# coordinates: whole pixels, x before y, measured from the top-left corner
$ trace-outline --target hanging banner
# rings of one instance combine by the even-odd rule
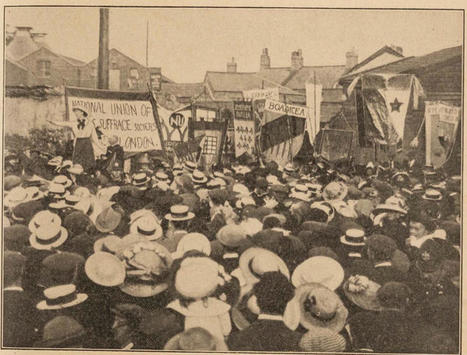
[[[201,148],[200,159],[208,166],[219,163],[222,156],[228,122],[222,122],[192,121],[190,124],[190,129],[192,132],[190,135],[197,143],[202,135],[203,137],[199,144]]]
[[[243,91],[243,98],[246,100],[250,100],[252,101],[268,99],[275,100],[279,101],[279,88],[267,88],[269,89],[265,89],[249,90]]]
[[[158,104],[158,109],[160,121],[161,123],[162,135],[168,151],[172,151],[174,146],[179,143],[188,141],[188,123],[191,118],[191,109],[189,106],[183,107],[175,111],[169,110],[165,108]]]
[[[268,159],[275,162],[282,167],[292,160],[302,147],[308,108],[304,106],[292,105],[266,99],[264,111],[264,119],[260,134],[260,146],[262,154]]]
[[[252,103],[247,101],[239,101],[234,103],[234,137],[235,153],[235,157],[239,157],[246,152],[250,155],[254,155],[255,139],[255,124],[253,116],[253,112]]]
[[[84,110],[88,113],[90,119],[98,130],[103,133],[101,138],[103,146],[106,146],[108,137],[117,136],[118,142],[123,148],[126,153],[131,152],[139,152],[151,150],[162,150],[161,139],[161,133],[156,125],[150,100],[150,92],[126,92],[77,88],[73,87],[65,87],[66,113],[67,120],[74,117],[72,112],[74,108],[80,108]],[[106,153],[95,147],[95,156]]]
[[[433,165],[434,169],[441,167],[448,159],[454,146],[461,111],[460,107],[453,106],[447,103],[439,102],[425,101],[425,118],[426,140],[426,165]]]
[[[313,83],[305,83],[306,95],[306,104],[309,109],[309,117],[307,120],[307,127],[306,129],[309,135],[310,143],[314,143],[314,141],[320,129],[320,112],[322,97],[322,85],[318,85]]]
[[[350,156],[352,145],[353,135],[353,131],[349,130],[324,129],[321,133],[321,138],[319,141],[319,145],[317,148],[317,153],[322,157],[329,161],[335,161],[339,160],[348,159]]]

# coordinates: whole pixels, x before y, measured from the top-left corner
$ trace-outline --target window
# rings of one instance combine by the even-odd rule
[[[153,89],[159,91],[161,88],[161,74],[159,73],[150,73],[150,84]]]
[[[139,73],[137,69],[135,68],[131,68],[130,71],[130,76],[133,80],[134,79],[138,80],[139,78]]]
[[[217,137],[215,136],[206,136],[203,148],[202,153],[208,155],[215,155],[217,152]]]
[[[41,77],[48,77],[52,74],[50,73],[51,67],[51,62],[48,60],[39,60],[37,63],[37,68],[38,76]]]

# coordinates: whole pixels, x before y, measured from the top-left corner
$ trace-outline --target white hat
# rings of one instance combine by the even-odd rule
[[[177,246],[177,250],[172,254],[173,259],[177,259],[183,257],[186,252],[193,250],[199,251],[203,253],[208,256],[211,254],[211,245],[209,241],[206,236],[200,233],[186,233],[180,240]]]
[[[154,240],[158,239],[162,237],[163,231],[160,225],[157,220],[148,215],[146,215],[137,219],[131,224],[130,229],[130,234],[139,234],[145,236],[149,240]]]
[[[185,205],[175,205],[170,208],[170,213],[169,213],[165,215],[165,219],[169,220],[170,221],[184,221],[192,219],[195,217],[194,213],[189,211],[189,207]]]
[[[71,174],[77,175],[81,175],[84,171],[84,168],[79,164],[75,164],[67,170]]]
[[[196,184],[203,184],[207,182],[208,180],[208,179],[202,171],[198,170],[194,170],[192,173],[191,178],[192,182]]]
[[[71,307],[79,304],[85,301],[88,297],[88,295],[84,293],[76,293],[76,286],[72,284],[67,284],[65,285],[61,285],[48,288],[44,290],[44,295],[46,299],[39,302],[35,307],[39,310],[57,310]]]
[[[43,250],[49,250],[60,246],[67,240],[68,236],[68,232],[65,228],[58,225],[49,224],[47,225],[42,225],[38,228],[32,233],[29,240],[31,245],[34,249]]]
[[[29,201],[29,197],[28,192],[25,188],[21,187],[18,186],[9,191],[7,195],[5,196],[4,201],[4,206],[12,208],[21,203]]]
[[[175,289],[183,296],[189,298],[203,298],[209,296],[214,292],[218,285],[222,285],[223,281],[219,273],[220,268],[218,263],[207,257],[189,257],[183,260],[175,276]]]
[[[360,229],[352,228],[346,230],[345,235],[341,236],[340,241],[343,244],[351,246],[364,246],[365,244],[365,232]]]
[[[332,290],[336,289],[340,286],[344,279],[344,270],[339,262],[327,256],[314,256],[309,258],[297,266],[292,274],[291,281],[296,288],[305,284],[312,283],[318,283]]]
[[[73,182],[64,175],[58,175],[54,177],[52,181],[52,184],[57,184],[62,185],[66,188],[65,189],[71,186]]]
[[[85,267],[85,271],[90,280],[99,285],[108,287],[117,286],[123,284],[125,279],[126,274],[125,265],[119,258],[112,254],[104,252],[98,252],[93,254],[86,260]]]
[[[31,233],[35,233],[40,226],[61,226],[61,219],[59,215],[51,212],[48,210],[44,210],[37,212],[33,217],[29,223],[28,227],[31,232]]]
[[[434,201],[438,201],[442,200],[443,197],[440,191],[437,191],[439,190],[428,188],[422,196],[423,199],[426,200]]]

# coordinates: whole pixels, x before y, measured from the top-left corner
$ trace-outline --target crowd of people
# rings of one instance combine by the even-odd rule
[[[457,353],[459,348],[460,202],[461,176],[445,176],[432,168],[408,164],[335,167],[323,160],[301,163],[293,162],[281,169],[275,162],[239,161],[206,171],[190,161],[172,165],[158,159],[128,177],[113,173],[104,177],[58,157],[51,157],[40,169],[40,175],[22,160],[4,178],[4,230],[3,347],[197,350],[204,351],[410,352],[423,353]]]

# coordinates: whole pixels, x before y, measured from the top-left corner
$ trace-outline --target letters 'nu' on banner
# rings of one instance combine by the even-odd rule
[[[103,90],[96,90],[66,87],[66,96],[67,118],[73,117],[72,110],[75,108],[80,108],[88,112],[90,120],[108,137],[117,136],[120,144],[123,148],[125,152],[137,152],[162,149],[161,140],[154,118],[152,107],[149,98],[150,93],[124,92],[118,92]]]

